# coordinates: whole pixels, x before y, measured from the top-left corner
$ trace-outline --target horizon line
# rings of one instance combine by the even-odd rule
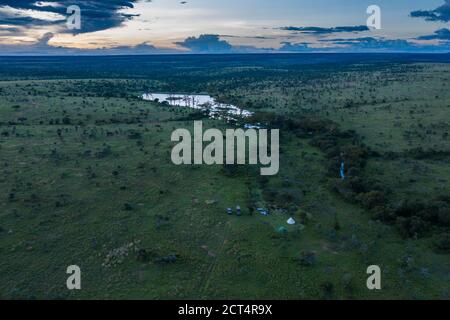
[[[0,54],[0,57],[102,57],[107,56],[111,57],[116,56],[193,56],[216,55],[287,55],[299,55],[322,54],[328,55],[337,54],[366,54],[370,55],[381,54],[424,54],[443,55],[450,54],[450,51],[441,51],[443,52],[435,51],[390,51],[376,52],[372,51],[350,52],[324,52],[319,51],[315,52],[249,52],[241,53],[233,52],[229,53],[225,52],[189,53],[153,53],[119,54],[121,53],[115,54],[95,54],[91,53],[81,54],[44,54],[46,53],[38,54]]]

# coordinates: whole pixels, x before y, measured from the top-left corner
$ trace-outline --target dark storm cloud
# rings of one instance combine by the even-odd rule
[[[201,52],[199,53],[206,52],[216,53],[225,52],[230,52],[233,47],[227,41],[221,40],[219,35],[205,34],[198,37],[190,37],[181,42],[176,42],[175,44],[188,49],[193,52]]]
[[[71,30],[67,29],[67,32],[81,33],[99,31],[119,26],[125,21],[133,18],[133,15],[126,14],[118,12],[120,9],[129,8],[133,8],[134,4],[138,0],[96,0],[92,1],[82,0],[71,0],[45,1],[41,5],[39,1],[11,0],[0,0],[0,7],[9,7],[20,10],[24,13],[19,16],[4,10],[0,13],[0,24],[5,24],[30,28],[37,26],[44,26],[61,25],[65,23],[65,19],[54,21],[33,17],[25,10],[33,10],[42,13],[58,14],[67,17],[67,8],[71,5],[78,5],[81,10],[82,25],[80,30]],[[51,5],[46,4],[51,3]]]
[[[176,42],[175,44],[189,50],[189,53],[264,53],[275,52],[278,50],[271,48],[259,48],[254,46],[248,45],[233,45],[226,41],[221,39],[221,37],[236,38],[241,38],[241,36],[224,36],[212,34],[204,34],[197,37],[190,37],[180,42]],[[251,37],[249,38],[264,39],[268,39],[265,37],[259,37]]]
[[[433,10],[420,10],[414,11],[410,13],[411,17],[416,17],[423,18],[427,21],[442,22],[449,22],[450,20],[450,0],[445,0],[445,3],[441,6]]]
[[[279,51],[284,52],[309,52],[313,50],[308,46],[311,44],[307,43],[296,43],[294,44],[290,42],[283,42],[281,47],[280,47]]]
[[[342,26],[326,28],[322,27],[296,27],[292,26],[282,27],[279,29],[286,31],[291,31],[312,34],[328,34],[346,32],[360,32],[367,31],[371,30],[366,26],[362,25],[358,26]]]
[[[351,48],[366,49],[378,49],[395,50],[393,51],[400,50],[406,50],[411,48],[415,45],[406,40],[400,39],[386,39],[370,37],[363,37],[361,38],[339,39],[330,40],[333,44],[338,45],[346,45]]]
[[[0,26],[0,32],[2,33],[15,34],[13,35],[21,34],[23,33],[23,29],[18,27],[5,27],[1,28]]]
[[[231,38],[248,39],[265,40],[271,40],[276,39],[275,37],[263,36],[246,36],[228,35],[224,34],[222,35],[218,35],[222,38]]]
[[[402,39],[388,39],[369,37],[360,37],[362,38],[336,39],[324,39],[319,41],[331,44],[329,46],[322,48],[313,48],[307,43],[301,43],[295,44],[288,42],[282,43],[283,45],[279,50],[285,52],[293,52],[447,52],[450,50],[450,46],[445,43],[441,45],[424,45],[418,44]]]
[[[10,16],[4,13],[0,12],[0,24],[9,25],[13,25],[19,27],[25,27],[29,28],[35,26],[47,26],[59,24],[62,22],[60,21],[53,21],[37,19],[31,17],[17,16]],[[0,29],[4,29],[2,28],[0,27]]]
[[[450,41],[450,30],[446,28],[441,28],[443,29],[436,30],[433,35],[431,35],[421,36],[416,39],[420,40],[445,40]]]
[[[373,38],[374,37],[360,37],[358,38],[342,38],[324,39],[320,39],[317,41],[324,42],[329,42],[338,43],[347,41],[354,42],[369,42],[377,39]]]
[[[337,45],[347,45],[354,49],[378,49],[395,51],[404,50],[408,51],[414,47],[414,44],[412,44],[406,40],[400,39],[393,39],[395,40],[387,39],[381,39],[370,37],[360,38],[350,39],[332,42]]]

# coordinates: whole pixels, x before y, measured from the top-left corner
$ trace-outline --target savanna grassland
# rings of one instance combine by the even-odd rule
[[[0,58],[0,299],[406,299],[449,299],[450,265],[450,89],[449,55],[422,56],[348,55],[266,55],[210,56],[107,57],[61,58]],[[280,172],[274,177],[262,177],[255,166],[174,166],[171,161],[171,133],[178,128],[192,129],[194,120],[203,120],[205,127],[225,128],[242,127],[244,122],[227,123],[197,111],[141,100],[143,92],[206,93],[256,113],[246,122],[263,123],[267,128],[280,128]],[[66,267],[75,264],[82,268],[82,291],[69,291],[66,287]],[[382,270],[382,291],[368,291],[366,268],[378,264]],[[225,208],[242,206],[243,216],[228,215]],[[340,163],[346,163],[346,180],[339,179]],[[262,206],[271,213],[266,218],[254,210]],[[299,221],[295,227],[285,224],[290,216]]]

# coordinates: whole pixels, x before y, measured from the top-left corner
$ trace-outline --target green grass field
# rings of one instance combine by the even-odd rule
[[[434,249],[437,234],[448,232],[448,226],[431,228],[421,237],[402,238],[395,225],[378,222],[361,204],[348,201],[330,189],[327,155],[311,144],[312,137],[300,137],[290,132],[282,132],[280,173],[264,180],[254,168],[242,167],[232,176],[219,166],[174,166],[170,159],[172,130],[193,127],[191,110],[165,106],[139,99],[145,88],[166,87],[164,80],[102,79],[38,80],[0,81],[0,299],[385,299],[449,299],[450,256]],[[366,71],[361,67],[313,77],[284,77],[282,72],[250,82],[239,82],[228,90],[210,93],[256,112],[272,112],[288,117],[300,113],[333,121],[343,130],[354,130],[364,144],[377,153],[396,153],[396,157],[370,156],[360,176],[388,188],[388,202],[394,204],[404,199],[427,199],[448,195],[450,191],[449,157],[414,158],[406,152],[419,147],[442,152],[449,151],[450,109],[450,64],[412,64]],[[69,291],[66,287],[66,268],[74,263],[82,269],[82,291]],[[382,268],[382,291],[371,291],[366,288],[367,267],[374,264]],[[219,73],[217,79],[199,87],[197,92],[206,92],[208,87],[218,88],[234,80],[221,80]],[[248,209],[255,201],[274,213],[265,217]],[[220,120],[203,119],[205,126],[225,129],[228,125]],[[244,207],[244,216],[227,215],[226,207]],[[302,251],[312,253],[316,259],[309,265],[301,262]],[[286,221],[290,217],[303,222],[304,227],[289,228]],[[279,227],[287,227],[288,233],[277,232]]]

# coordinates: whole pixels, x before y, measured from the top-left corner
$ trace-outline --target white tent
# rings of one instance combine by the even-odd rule
[[[287,222],[289,225],[293,225],[297,223],[296,222],[292,217],[288,219]]]

